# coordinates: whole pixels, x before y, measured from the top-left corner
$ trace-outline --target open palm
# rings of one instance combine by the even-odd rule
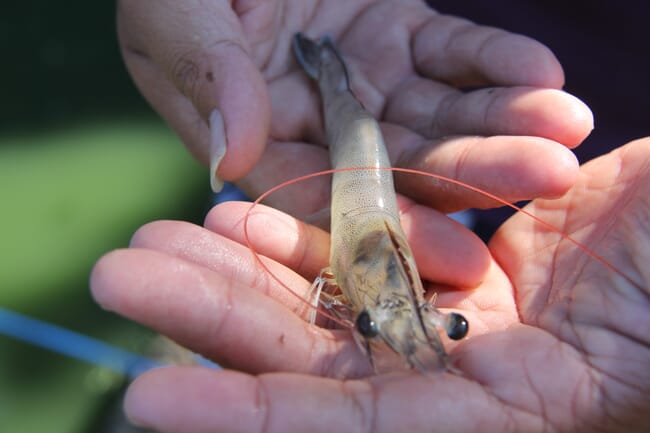
[[[135,233],[131,249],[112,252],[100,260],[91,277],[94,295],[103,306],[141,322],[234,370],[218,371],[195,367],[172,367],[147,373],[134,382],[127,398],[126,409],[134,420],[164,432],[241,431],[252,432],[381,431],[648,431],[650,377],[649,258],[650,139],[629,144],[583,167],[577,184],[560,201],[534,201],[530,210],[573,236],[624,272],[631,282],[586,255],[570,243],[519,214],[505,224],[490,243],[491,255],[472,235],[429,208],[404,202],[404,220],[423,278],[463,286],[483,280],[472,290],[440,292],[438,307],[451,307],[469,317],[470,337],[450,349],[462,376],[444,373],[431,377],[410,371],[370,377],[370,367],[346,331],[309,326],[302,318],[306,307],[258,267],[243,243],[242,219],[248,205],[231,203],[213,209],[204,228],[172,221],[151,223]],[[250,220],[250,237],[275,275],[297,291],[304,290],[308,281],[327,260],[328,234],[272,209],[257,207]]]
[[[528,38],[436,13],[421,0],[340,1],[268,0],[262,1],[120,0],[118,11],[118,26],[124,59],[140,90],[169,123],[198,158],[207,163],[210,137],[207,120],[215,107],[223,114],[228,146],[218,174],[227,180],[235,180],[252,198],[284,180],[329,167],[322,131],[319,94],[295,62],[291,50],[292,35],[300,30],[315,38],[327,34],[335,39],[350,68],[353,90],[387,130],[392,165],[417,168],[456,178],[490,190],[510,200],[561,195],[571,184],[577,172],[577,162],[566,148],[578,145],[592,128],[591,112],[579,100],[559,90],[564,83],[563,71],[552,53],[544,46]],[[271,198],[269,204],[302,218],[324,207],[329,196],[329,183],[321,178],[315,185],[287,190]],[[454,189],[436,193],[436,206],[445,211],[494,204]],[[432,185],[398,177],[398,189],[421,202],[431,204]],[[456,140],[441,142],[441,137],[458,136]]]

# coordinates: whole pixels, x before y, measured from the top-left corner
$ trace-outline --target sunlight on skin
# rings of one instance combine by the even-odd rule
[[[246,429],[273,431],[327,431],[340,424],[356,430],[394,431],[408,425],[410,431],[428,431],[433,422],[442,429],[470,431],[480,425],[495,431],[541,431],[549,427],[564,431],[599,427],[608,430],[642,431],[648,426],[645,415],[650,378],[645,367],[650,361],[650,340],[640,329],[647,329],[648,272],[642,264],[650,259],[647,207],[650,139],[636,141],[584,167],[576,186],[552,208],[542,199],[533,205],[548,222],[567,221],[569,233],[594,250],[615,251],[614,264],[640,285],[635,287],[590,258],[578,262],[578,273],[573,258],[574,248],[558,239],[555,243],[521,214],[505,224],[489,246],[496,260],[480,285],[471,291],[441,293],[440,305],[452,307],[482,325],[452,350],[462,377],[445,373],[432,379],[413,372],[365,377],[369,372],[368,364],[346,332],[312,328],[244,273],[258,273],[259,269],[239,268],[240,274],[221,274],[224,264],[204,265],[191,259],[201,256],[200,250],[180,258],[150,231],[149,248],[113,252],[97,263],[91,283],[95,297],[104,306],[171,335],[176,340],[244,372],[176,368],[162,369],[143,375],[132,385],[125,404],[131,417],[141,424],[172,432],[181,424],[186,432],[234,428],[231,413],[246,413]],[[243,218],[244,207],[235,203],[216,207],[208,219],[232,221]],[[241,236],[241,227],[226,222],[213,241],[226,246],[225,238]],[[524,304],[534,290],[543,295],[550,286],[547,303]],[[297,246],[280,244],[268,254],[281,258]],[[584,231],[585,221],[609,223],[605,230]],[[277,230],[286,231],[289,239],[306,240],[291,234],[298,226],[279,223]],[[599,201],[600,190],[618,191],[618,200]],[[529,266],[545,269],[549,282],[540,281],[541,272],[529,273]],[[627,320],[611,318],[610,311],[620,311]],[[184,243],[190,248],[196,235],[189,233]],[[319,266],[302,261],[300,267],[307,270]],[[264,237],[264,231],[252,231],[255,241]],[[638,262],[618,262],[618,258],[636,257]],[[601,186],[587,189],[593,178]],[[600,299],[608,304],[594,310]],[[570,289],[570,295],[554,296]],[[319,262],[318,254],[307,260]],[[466,300],[453,303],[457,295]],[[613,211],[619,218],[609,219]],[[193,244],[204,249],[205,243]],[[270,217],[278,211],[268,210]]]
[[[309,37],[333,36],[349,67],[354,92],[387,130],[404,131],[387,140],[393,165],[418,168],[473,183],[475,179],[463,178],[463,174],[482,173],[485,159],[495,157],[494,145],[519,159],[519,164],[499,168],[499,176],[483,176],[496,184],[478,184],[504,197],[517,199],[559,195],[577,172],[577,164],[567,167],[565,147],[576,147],[594,127],[591,112],[582,102],[560,90],[564,82],[563,70],[549,49],[532,39],[493,28],[479,26],[460,18],[437,14],[420,0],[391,1],[315,2],[289,2],[282,10],[283,20],[276,20],[279,1],[234,3],[220,2],[201,3],[200,14],[194,1],[121,1],[118,10],[118,31],[125,61],[140,90],[199,160],[208,164],[211,136],[208,125],[210,114],[218,107],[224,121],[227,151],[217,171],[220,178],[236,183],[252,198],[283,181],[327,168],[319,96],[295,62],[290,47],[292,34],[306,29]],[[328,183],[322,178],[309,199],[296,190],[286,190],[269,204],[302,218],[326,206]],[[457,136],[462,143],[447,147],[441,156],[436,149],[443,137]],[[520,150],[544,144],[548,149],[544,157]],[[461,194],[453,199],[460,207],[466,207],[471,199]],[[417,193],[418,200],[435,195],[430,187]],[[483,88],[467,92],[458,89],[470,86]],[[410,193],[411,187],[398,184],[398,189]],[[469,139],[477,136],[492,137],[486,141]],[[510,179],[509,183],[499,184],[497,179]],[[519,185],[519,190],[511,192],[511,185]],[[465,160],[470,145],[472,158]]]

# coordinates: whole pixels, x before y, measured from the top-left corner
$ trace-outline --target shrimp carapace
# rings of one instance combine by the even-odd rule
[[[393,368],[394,364],[381,359],[392,351],[400,356],[400,362],[426,373],[436,372],[449,366],[448,358],[438,333],[441,328],[451,339],[461,339],[467,334],[468,324],[464,317],[456,313],[444,314],[424,299],[424,290],[415,262],[400,221],[392,174],[387,168],[391,165],[378,123],[351,91],[349,76],[343,58],[329,37],[314,41],[301,34],[296,34],[293,44],[297,59],[309,76],[317,81],[322,99],[326,133],[333,169],[360,167],[365,169],[334,172],[332,186],[330,272],[333,277],[326,282],[337,285],[343,295],[337,298],[348,311],[356,339],[378,372],[387,364]]]

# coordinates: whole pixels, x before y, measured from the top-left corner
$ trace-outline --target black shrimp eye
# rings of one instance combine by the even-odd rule
[[[369,339],[374,337],[378,334],[378,330],[377,325],[371,318],[369,313],[365,309],[357,316],[355,325],[358,332],[364,337]]]
[[[459,340],[463,338],[467,335],[469,327],[468,323],[464,316],[456,313],[450,313],[448,318],[446,330],[449,338],[455,340]]]

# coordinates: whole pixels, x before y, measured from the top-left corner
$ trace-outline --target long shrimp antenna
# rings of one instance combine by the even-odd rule
[[[538,224],[546,229],[555,233],[565,240],[573,244],[590,257],[624,279],[635,287],[642,289],[641,284],[637,282],[617,268],[602,256],[563,231],[530,212],[496,195],[461,181],[440,175],[413,169],[394,167],[347,167],[349,168],[331,169],[325,170],[301,176],[281,183],[273,187],[262,194],[253,202],[245,214],[243,228],[246,244],[257,261],[267,274],[294,296],[311,308],[316,308],[309,302],[278,278],[262,260],[256,251],[248,235],[248,220],[253,209],[263,200],[275,192],[283,188],[299,182],[321,176],[347,171],[378,170],[384,170],[424,176],[453,184],[482,195],[522,213],[531,218]],[[351,324],[323,311],[318,311],[324,316],[345,327],[351,327]]]
[[[281,183],[273,187],[260,195],[257,199],[252,202],[245,215],[243,223],[243,230],[246,244],[260,267],[277,283],[310,309],[316,309],[321,315],[345,328],[350,328],[354,326],[348,322],[342,320],[334,315],[320,309],[304,298],[280,279],[277,275],[275,275],[262,259],[255,249],[249,236],[248,229],[248,224],[249,218],[254,208],[263,200],[275,192],[286,187],[305,180],[334,173],[346,169],[331,169],[329,170],[321,171],[298,177]]]
[[[643,290],[641,284],[637,282],[610,263],[608,260],[560,229],[545,221],[531,212],[489,192],[455,179],[449,178],[444,176],[413,169],[390,167],[389,170],[400,172],[426,176],[453,184],[477,193],[496,201],[517,211],[531,218],[538,224],[548,230],[557,234],[577,247],[590,257],[621,277],[637,288]]]

